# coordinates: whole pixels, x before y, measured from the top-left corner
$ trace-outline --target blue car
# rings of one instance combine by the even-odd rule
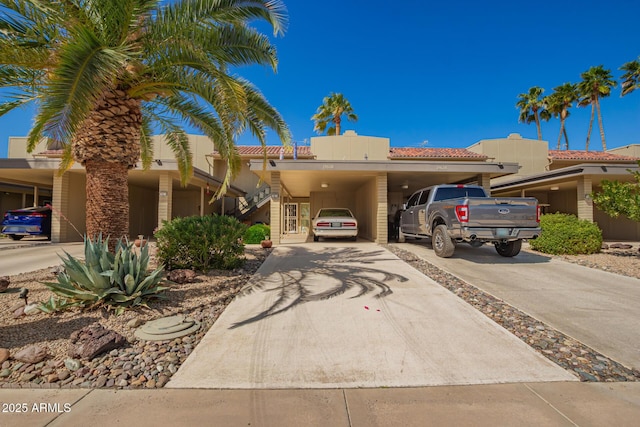
[[[47,207],[32,207],[6,211],[2,225],[2,233],[7,235],[14,240],[20,240],[26,236],[46,236],[49,240],[51,237],[51,208]]]

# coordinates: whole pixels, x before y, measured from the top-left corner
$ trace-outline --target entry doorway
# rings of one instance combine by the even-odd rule
[[[283,230],[285,234],[298,234],[298,203],[284,203],[284,225]]]

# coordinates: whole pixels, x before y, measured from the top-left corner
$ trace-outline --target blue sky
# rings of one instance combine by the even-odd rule
[[[410,0],[402,2],[371,0],[327,0],[320,2],[285,0],[289,11],[289,28],[285,36],[274,39],[280,62],[276,75],[269,68],[238,68],[237,73],[253,82],[280,112],[291,128],[295,140],[302,143],[315,135],[310,118],[329,92],[343,92],[360,118],[357,123],[344,122],[343,129],[352,129],[361,135],[389,137],[393,146],[466,147],[482,139],[503,137],[515,132],[536,139],[535,125],[518,124],[517,96],[535,85],[545,88],[547,94],[564,82],[579,82],[581,73],[590,67],[602,64],[617,78],[622,74],[618,67],[640,56],[640,33],[637,29],[640,4],[637,0],[603,1],[544,1],[533,2],[460,0],[440,1]],[[619,87],[601,103],[608,149],[640,142],[640,90],[621,99]],[[8,136],[27,135],[33,112],[24,110],[0,118],[0,155],[5,156]],[[566,125],[571,149],[584,149],[590,108],[573,108]],[[558,119],[543,124],[543,137],[555,148],[559,130]],[[590,150],[601,150],[601,144],[596,124],[590,146]],[[240,137],[239,144],[248,145],[258,144],[252,136]],[[269,134],[269,145],[279,145],[277,138]]]

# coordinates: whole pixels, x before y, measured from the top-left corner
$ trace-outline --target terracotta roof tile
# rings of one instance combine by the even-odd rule
[[[263,147],[259,146],[236,146],[238,153],[242,156],[250,156],[261,157],[263,154]],[[298,146],[298,157],[312,158],[314,157],[310,150],[310,147],[306,146]],[[267,157],[279,157],[281,146],[266,146]],[[284,146],[285,154],[285,158],[293,158],[293,146]],[[214,150],[213,155],[219,155],[218,151]]]
[[[389,159],[404,159],[408,158],[421,159],[445,158],[458,159],[472,159],[483,160],[488,159],[486,155],[476,153],[463,148],[425,148],[403,147],[391,147],[389,154]]]
[[[548,154],[551,159],[557,161],[568,161],[572,160],[583,161],[616,161],[627,162],[639,160],[638,158],[634,157],[618,155],[607,152],[597,151],[569,150],[549,150]]]

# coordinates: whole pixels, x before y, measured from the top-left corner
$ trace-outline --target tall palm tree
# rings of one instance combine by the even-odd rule
[[[329,96],[325,97],[321,106],[319,106],[316,113],[310,119],[315,121],[314,130],[319,134],[323,133],[327,130],[327,135],[340,135],[341,127],[342,115],[345,114],[348,120],[354,122],[358,120],[358,116],[354,113],[350,102],[340,93],[335,93],[331,92]],[[327,128],[331,122],[334,126]]]
[[[530,124],[530,123],[535,122],[537,130],[538,140],[542,140],[542,134],[540,122],[540,113],[544,108],[544,103],[541,97],[545,89],[535,86],[529,89],[528,93],[522,93],[518,95],[519,99],[515,106],[520,110],[519,122]]]
[[[581,75],[582,80],[578,85],[578,91],[580,95],[578,106],[584,106],[591,105],[591,113],[585,148],[588,152],[590,139],[594,118],[594,113],[597,112],[599,126],[603,151],[607,150],[600,105],[600,99],[610,95],[612,88],[616,87],[617,83],[611,74],[610,70],[605,70],[603,65],[592,67]]]
[[[88,236],[110,235],[113,241],[128,234],[129,213],[127,173],[141,158],[144,169],[149,167],[153,157],[152,129],[163,132],[178,162],[183,186],[192,176],[192,156],[182,124],[187,122],[207,135],[228,164],[227,174],[218,195],[223,194],[241,164],[233,143],[238,134],[249,129],[264,146],[266,128],[273,128],[286,144],[291,135],[282,118],[258,90],[247,81],[230,73],[230,68],[250,64],[277,66],[277,54],[267,37],[248,24],[256,20],[266,21],[278,35],[284,32],[287,21],[286,9],[280,0],[104,0],[0,0],[0,88],[10,88],[13,95],[0,106],[0,116],[31,101],[37,106],[34,124],[28,136],[28,148],[31,152],[43,138],[63,144],[65,153],[61,169],[68,168],[74,160],[86,168],[86,224]]]
[[[558,138],[557,147],[558,151],[560,149],[562,136],[564,135],[565,139],[565,149],[569,150],[569,142],[566,127],[566,120],[569,115],[569,110],[578,98],[577,84],[567,83],[555,88],[553,93],[544,98],[544,102],[548,113],[543,116],[547,120],[551,117],[558,117],[560,120],[560,130]]]
[[[632,92],[640,87],[640,60],[636,60],[625,63],[619,69],[626,72],[621,76],[621,83],[622,91],[621,96],[624,96]]]

